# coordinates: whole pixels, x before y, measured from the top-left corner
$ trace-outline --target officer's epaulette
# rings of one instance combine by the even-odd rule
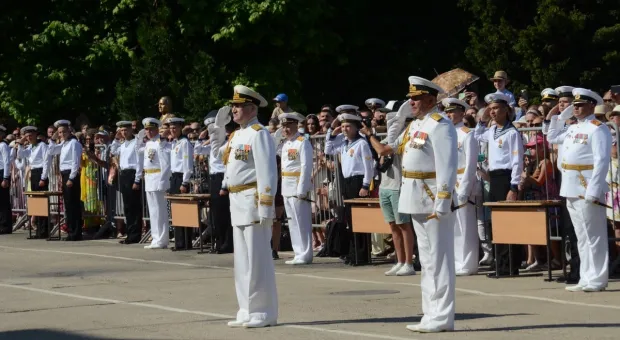
[[[432,114],[431,113],[431,118],[439,122],[440,121],[443,119],[443,116],[440,114],[436,112]]]
[[[595,125],[596,126],[600,126],[602,124],[599,120],[594,119],[590,121],[592,122],[591,123]]]
[[[466,133],[468,133],[472,130],[469,128],[464,126],[460,128],[462,129],[461,130]]]
[[[297,139],[299,141],[304,141],[305,140],[304,136],[298,136]]]
[[[259,124],[255,124],[250,127],[256,131],[259,131],[264,128]]]

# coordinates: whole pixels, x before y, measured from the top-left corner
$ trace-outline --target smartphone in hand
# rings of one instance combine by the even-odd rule
[[[610,91],[614,94],[620,94],[620,85],[612,85]]]

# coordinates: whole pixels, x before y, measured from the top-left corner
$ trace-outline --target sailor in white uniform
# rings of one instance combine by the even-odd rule
[[[289,228],[292,246],[295,255],[294,259],[285,263],[294,265],[310,264],[313,258],[312,239],[312,220],[310,198],[312,190],[312,172],[313,162],[312,147],[309,140],[299,134],[297,127],[298,123],[306,118],[302,115],[295,112],[283,113],[278,117],[282,126],[282,133],[285,140],[281,145],[281,158],[282,194],[289,223]]]
[[[558,162],[562,169],[562,180],[560,195],[567,198],[567,208],[575,229],[581,263],[580,268],[580,280],[576,285],[565,287],[569,291],[578,291],[593,292],[605,290],[608,283],[608,254],[607,227],[604,203],[606,193],[609,189],[606,179],[610,161],[612,140],[610,132],[606,125],[595,119],[594,112],[595,106],[603,103],[602,98],[594,91],[576,87],[573,91],[574,98],[573,105],[562,112],[557,119],[551,121],[549,129],[549,136],[559,136],[562,150],[562,157]],[[564,134],[557,134],[571,116],[577,117],[578,122],[570,126]]]
[[[547,136],[547,141],[551,144],[558,145],[557,150],[557,159],[562,160],[562,151],[561,142],[565,137],[566,132],[570,124],[565,123],[562,127],[555,123],[552,133],[548,134],[551,121],[559,119],[559,114],[569,107],[572,103],[574,98],[572,92],[575,87],[569,86],[561,86],[554,89],[558,95],[558,102],[557,107],[552,108],[543,123],[543,134]],[[568,247],[570,270],[567,277],[561,276],[556,280],[559,282],[564,282],[567,284],[577,284],[579,281],[579,276],[580,260],[575,230],[566,206],[566,199],[562,198],[562,228],[565,236],[568,242]],[[558,179],[561,184],[562,174],[561,161],[556,161],[557,167],[559,171],[559,175]],[[570,120],[574,120],[573,116]]]
[[[190,188],[189,185],[191,177],[193,173],[194,163],[193,155],[194,147],[186,136],[182,135],[182,124],[186,121],[182,118],[178,117],[172,117],[167,119],[165,123],[170,125],[170,132],[173,138],[170,144],[171,149],[170,160],[171,173],[169,194],[182,194],[189,193]],[[178,227],[174,227],[174,238],[175,246],[173,250],[190,250],[193,248],[192,241],[192,236],[193,228]]]
[[[56,144],[53,139],[49,139],[47,160],[50,161],[54,155],[59,155],[59,167],[62,178],[62,183],[63,199],[65,211],[65,219],[69,231],[65,241],[82,241],[82,228],[83,224],[81,198],[80,171],[82,156],[82,146],[75,136],[71,134],[70,122],[66,120],[59,120],[53,124],[57,129],[58,135],[63,142]]]
[[[140,242],[142,231],[142,191],[141,191],[143,171],[142,169],[143,161],[136,152],[136,145],[140,143],[134,135],[131,121],[120,121],[116,123],[118,130],[114,140],[110,146],[110,153],[118,158],[119,166],[119,184],[123,202],[123,206],[126,223],[127,236],[125,240],[122,240],[118,243],[125,244],[131,244]],[[123,139],[122,143],[118,140]]]
[[[455,269],[457,277],[476,274],[478,270],[479,247],[478,232],[474,200],[474,186],[479,185],[476,178],[478,151],[478,146],[471,129],[464,126],[463,119],[465,113],[470,106],[462,100],[451,98],[447,98],[441,101],[445,111],[452,121],[456,129],[458,138],[458,161],[457,178],[454,201],[454,206],[459,207],[456,211],[455,236]]]
[[[48,154],[48,144],[38,141],[38,129],[33,126],[27,126],[21,129],[21,135],[24,137],[19,141],[19,145],[17,151],[17,159],[27,159],[30,167],[30,181],[31,191],[48,191],[49,185],[48,175],[50,162],[47,160]],[[47,218],[36,218],[35,222],[37,226],[36,238],[48,238],[48,225]],[[26,148],[23,145],[27,140],[29,144]]]
[[[145,190],[149,212],[152,240],[151,244],[144,247],[146,249],[166,249],[169,242],[169,219],[166,199],[165,194],[170,187],[171,168],[170,167],[170,155],[171,151],[170,144],[167,140],[167,135],[159,135],[159,129],[161,122],[154,118],[148,117],[141,122],[145,129],[139,133],[137,138],[136,147],[139,158],[144,163],[142,164],[145,182]],[[143,142],[144,131],[148,139],[146,143]]]
[[[274,266],[271,254],[271,226],[275,216],[274,197],[277,187],[276,148],[272,137],[267,129],[259,123],[257,118],[258,108],[267,106],[267,102],[260,94],[243,85],[236,85],[234,89],[232,103],[233,120],[241,126],[232,134],[224,146],[225,126],[230,120],[230,107],[225,107],[219,110],[215,122],[209,130],[212,147],[218,149],[218,157],[222,158],[226,167],[224,185],[230,196],[234,244],[234,277],[239,309],[235,320],[228,323],[230,327],[256,328],[276,325],[278,316],[278,305]]]
[[[210,252],[218,254],[233,253],[233,240],[230,210],[230,201],[228,195],[220,195],[220,191],[223,183],[225,168],[221,158],[217,157],[217,150],[213,148],[209,141],[205,141],[208,130],[215,122],[216,109],[206,117],[204,121],[207,130],[201,133],[198,142],[195,143],[194,150],[194,155],[208,155],[209,185],[209,192],[210,196],[209,203],[210,208],[209,213],[211,220],[215,241],[215,248]]]
[[[332,124],[332,128],[328,129],[326,136],[325,149],[325,155],[340,155],[341,168],[344,181],[342,188],[342,195],[344,199],[351,199],[368,196],[371,183],[375,171],[370,147],[367,141],[358,131],[361,127],[362,117],[357,114],[358,107],[351,105],[340,105],[335,110],[340,113],[337,119],[342,123],[340,127],[335,127],[336,122]],[[346,205],[345,212],[347,223],[347,235],[349,239],[348,254],[345,260],[345,264],[354,266],[370,263],[369,240],[366,233],[352,233],[351,205]],[[347,253],[345,248],[342,253]]]
[[[450,331],[454,329],[455,304],[454,214],[452,207],[458,162],[458,139],[455,127],[437,108],[437,95],[444,92],[439,86],[423,78],[410,76],[409,101],[402,105],[397,114],[397,121],[391,124],[388,133],[389,145],[383,145],[374,137],[370,137],[372,145],[382,156],[394,153],[402,154],[402,184],[399,202],[399,212],[411,214],[418,242],[422,272],[421,284],[423,317],[420,324],[406,326],[409,330],[420,332],[433,332]],[[392,137],[401,131],[407,117],[412,114],[417,118],[396,138]],[[364,132],[370,136],[369,131]]]

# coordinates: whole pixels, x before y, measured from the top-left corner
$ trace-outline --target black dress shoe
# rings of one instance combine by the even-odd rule
[[[280,258],[276,250],[272,250],[272,256],[273,260],[277,260],[280,259]]]
[[[12,229],[0,229],[0,234],[12,234]]]

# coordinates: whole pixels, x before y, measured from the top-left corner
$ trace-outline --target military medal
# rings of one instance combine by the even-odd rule
[[[354,153],[354,150],[351,148],[349,151],[349,156],[352,157],[353,157]]]
[[[503,143],[502,139],[499,139],[498,142],[498,148],[502,148],[503,144],[501,143]]]
[[[148,149],[148,153],[147,154],[150,161],[153,162],[153,161],[155,154],[155,149]]]
[[[293,161],[297,159],[298,153],[296,149],[289,149],[288,151],[287,149],[288,159],[289,161]]]

